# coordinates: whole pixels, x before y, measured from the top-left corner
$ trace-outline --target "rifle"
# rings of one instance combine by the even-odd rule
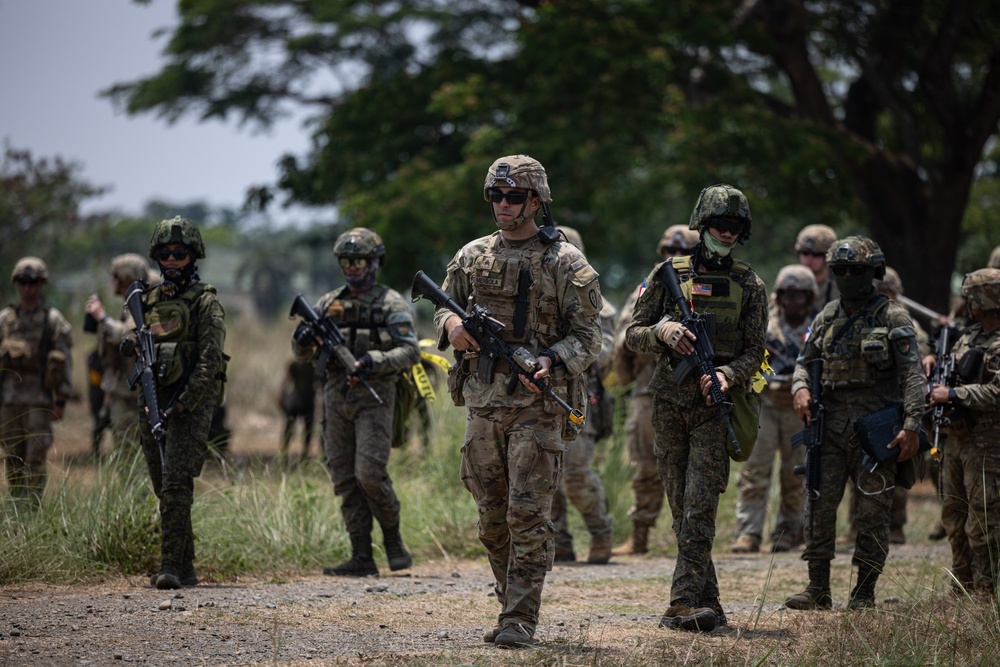
[[[715,319],[713,314],[702,315],[694,312],[681,289],[677,274],[671,262],[666,260],[661,267],[658,277],[667,289],[671,297],[676,303],[682,316],[681,324],[695,335],[694,354],[686,356],[674,367],[673,376],[675,383],[682,384],[693,370],[697,369],[701,374],[710,378],[710,395],[712,402],[718,409],[719,415],[726,427],[734,453],[738,457],[743,454],[728,415],[733,411],[733,403],[727,400],[722,390],[714,363],[714,352],[710,338],[715,332]]]
[[[954,342],[949,340],[953,334],[952,328],[946,325],[941,327],[935,347],[936,363],[929,380],[928,391],[933,390],[935,384],[950,386],[954,378],[956,367],[956,361],[950,349]],[[945,414],[946,404],[940,403],[933,406],[931,410],[934,438],[931,449],[931,455],[933,459],[940,460],[942,451],[939,445],[940,429],[949,425],[951,421],[951,417]]]
[[[522,376],[539,388],[564,410],[573,424],[582,425],[586,419],[584,413],[574,408],[556,394],[545,380],[537,380],[532,377],[540,368],[539,362],[529,351],[522,347],[515,350],[498,333],[506,326],[490,316],[490,310],[474,304],[468,313],[420,269],[415,275],[412,287],[413,303],[426,296],[436,307],[444,307],[459,316],[465,329],[480,345],[479,378],[489,382],[498,361],[507,361],[511,374],[505,393],[512,395]]]
[[[165,428],[165,419],[159,408],[154,369],[157,363],[157,357],[153,333],[149,329],[145,322],[141,298],[146,289],[146,284],[141,281],[135,281],[129,286],[125,299],[125,303],[134,321],[137,339],[135,367],[127,380],[130,389],[134,389],[137,383],[141,383],[143,397],[151,430],[159,451],[162,473],[166,474],[164,446],[166,433]]]
[[[363,376],[362,372],[356,368],[357,360],[346,345],[346,340],[334,321],[328,317],[321,317],[318,313],[305,299],[302,294],[298,294],[292,304],[289,317],[300,317],[309,327],[308,333],[296,341],[305,346],[315,343],[315,335],[321,339],[320,352],[316,367],[316,377],[323,378],[328,363],[332,354],[335,354],[347,371],[348,375],[357,378],[381,406],[384,402]],[[341,391],[346,394],[347,388],[346,380]]]
[[[766,338],[765,345],[771,356],[770,365],[774,373],[767,377],[768,380],[775,380],[783,382],[787,381],[793,372],[800,349],[799,347],[790,341],[786,341],[782,343],[770,336]]]
[[[825,420],[825,407],[822,402],[822,382],[823,358],[818,358],[807,362],[808,382],[811,398],[809,404],[810,419],[804,420],[804,428],[792,436],[791,445],[793,449],[805,444],[806,450],[806,464],[794,467],[794,473],[805,475],[806,498],[809,505],[809,520],[806,538],[812,540],[815,505],[820,496],[821,473],[820,456]]]

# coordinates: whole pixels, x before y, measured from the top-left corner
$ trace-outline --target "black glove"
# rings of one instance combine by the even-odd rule
[[[136,342],[135,339],[130,336],[124,336],[120,342],[119,347],[119,352],[126,357],[135,357]]]
[[[351,374],[364,379],[371,371],[373,367],[373,359],[369,353],[365,353],[364,355],[357,359],[360,365],[356,367],[355,371]]]
[[[311,346],[316,344],[315,337],[315,330],[308,322],[301,322],[296,328],[293,334],[293,339],[301,346],[306,347]]]

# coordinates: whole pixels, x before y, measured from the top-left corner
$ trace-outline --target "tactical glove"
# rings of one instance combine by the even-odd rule
[[[315,337],[315,330],[311,325],[305,322],[301,322],[296,328],[293,334],[293,338],[297,344],[303,347],[308,347],[316,344]]]
[[[676,349],[677,344],[688,330],[680,322],[663,319],[656,327],[656,337],[665,344],[672,349]]]
[[[119,344],[119,353],[127,357],[135,357],[136,341],[132,336],[124,336]]]

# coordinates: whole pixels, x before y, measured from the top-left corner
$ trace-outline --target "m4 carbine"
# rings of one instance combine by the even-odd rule
[[[791,445],[793,449],[803,445],[806,447],[806,462],[804,466],[796,466],[794,470],[795,474],[804,474],[809,517],[806,535],[807,539],[812,539],[815,505],[820,496],[821,473],[820,454],[825,423],[825,407],[822,402],[822,384],[823,358],[818,358],[807,362],[808,383],[811,396],[809,404],[809,418],[805,420],[805,427],[791,437]]]
[[[165,475],[165,418],[159,408],[155,378],[157,359],[154,336],[146,324],[142,304],[142,296],[146,290],[146,284],[141,281],[135,281],[128,288],[125,299],[125,303],[135,323],[137,340],[135,347],[136,359],[134,369],[127,379],[129,388],[134,389],[137,383],[141,384],[143,398],[150,427],[160,455],[161,470]]]
[[[465,330],[480,346],[479,372],[482,378],[492,377],[493,370],[499,361],[506,361],[510,369],[510,378],[505,393],[512,395],[521,376],[534,384],[566,411],[571,422],[580,426],[585,420],[584,412],[573,408],[556,394],[545,380],[536,380],[533,376],[541,367],[535,356],[523,347],[514,350],[499,334],[506,326],[490,316],[490,310],[474,304],[468,313],[421,270],[416,273],[412,287],[413,302],[425,297],[437,306],[446,308],[460,317]]]
[[[956,368],[956,361],[954,356],[951,352],[951,348],[954,343],[952,327],[946,325],[941,327],[935,348],[936,363],[929,379],[928,392],[932,391],[936,383],[949,388],[954,380]],[[931,409],[931,416],[933,428],[933,443],[930,451],[933,459],[940,460],[942,452],[939,442],[941,428],[949,425],[951,421],[950,416],[946,415],[947,404],[937,403]]]

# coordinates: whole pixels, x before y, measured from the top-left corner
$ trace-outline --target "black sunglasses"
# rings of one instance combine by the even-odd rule
[[[801,250],[797,252],[799,255],[803,255],[815,257],[825,257],[826,253],[824,252],[816,252],[805,250]]]
[[[708,226],[724,234],[738,235],[743,232],[744,226],[742,222],[721,218],[713,218],[708,221]]]
[[[849,275],[857,276],[863,274],[868,267],[861,264],[845,264],[843,265],[838,265],[831,267],[831,271],[838,277],[843,277]]]
[[[192,254],[188,248],[167,249],[169,248],[158,248],[155,253],[157,261],[167,261],[172,258],[179,261],[182,261]]]
[[[20,285],[33,286],[43,282],[39,279],[35,278],[20,278],[16,280]]]
[[[490,187],[487,191],[487,196],[492,203],[500,203],[505,197],[510,205],[517,205],[525,203],[529,195],[528,191],[524,190],[511,190],[505,193],[498,189]]]

